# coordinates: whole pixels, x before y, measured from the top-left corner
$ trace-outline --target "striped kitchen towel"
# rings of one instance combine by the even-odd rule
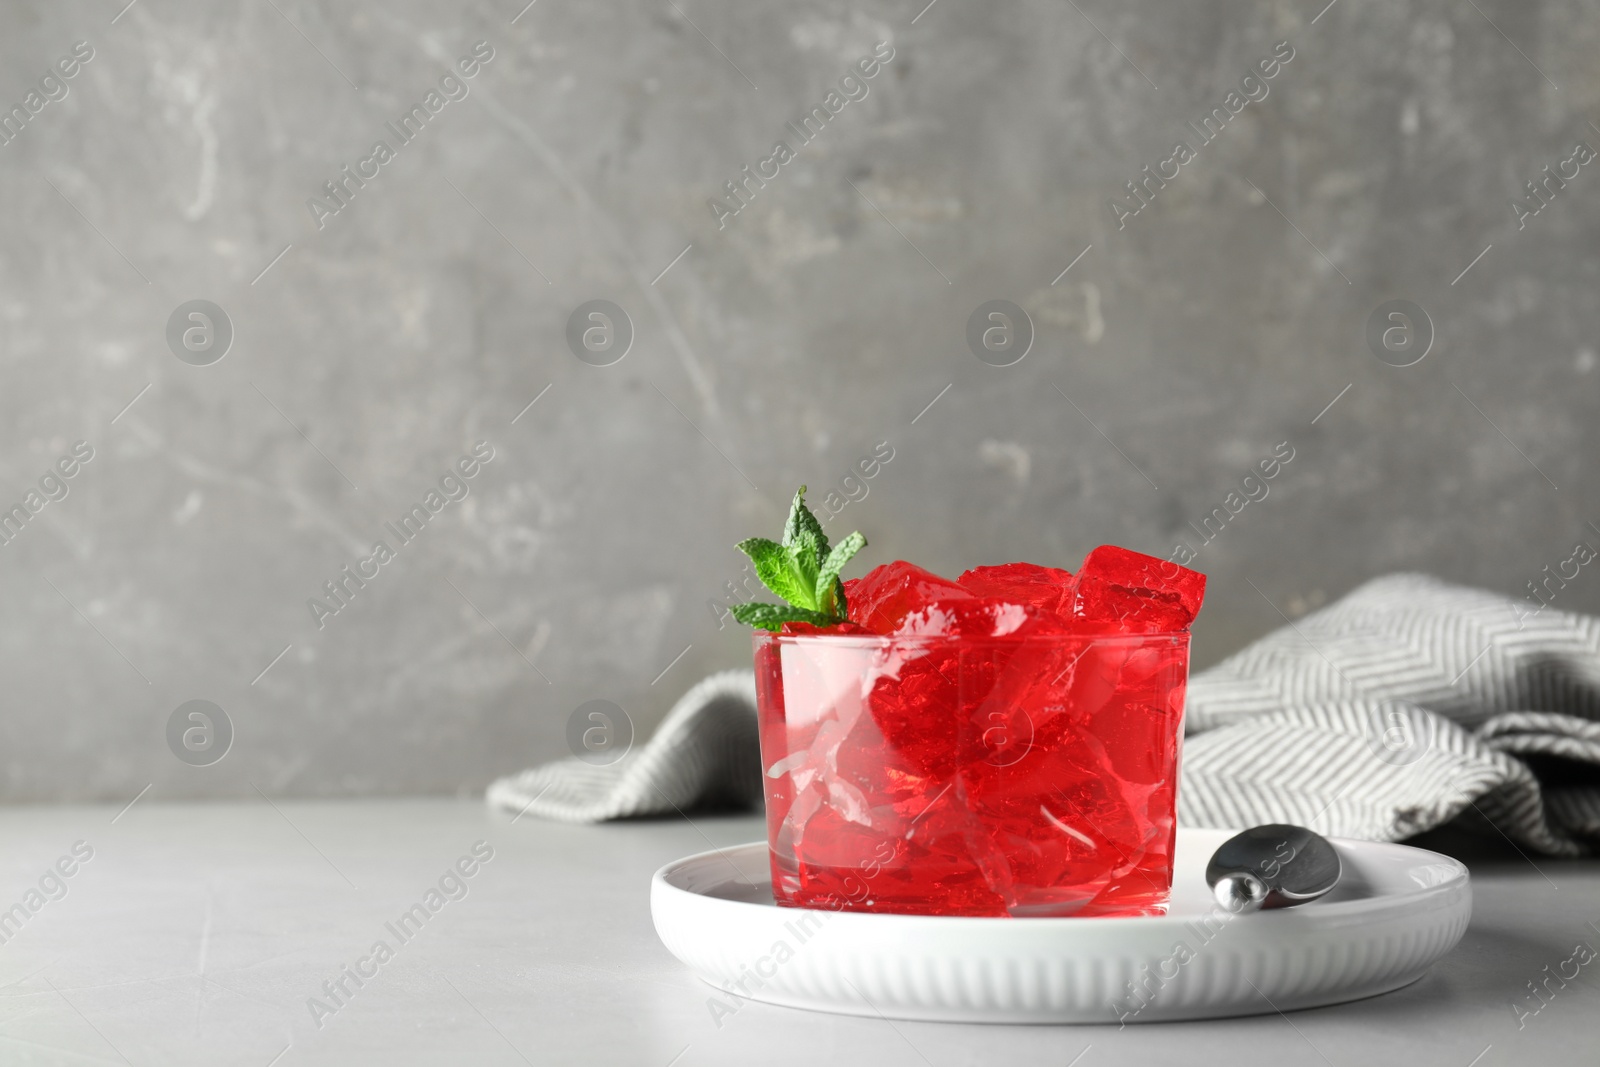
[[[1181,824],[1219,828],[1291,821],[1332,835],[1381,840],[1401,839],[1456,819],[1545,854],[1577,855],[1600,839],[1600,620],[1411,573],[1374,579],[1330,606],[1289,624],[1190,680],[1179,809]],[[580,823],[685,810],[708,800],[755,806],[761,796],[752,677],[748,671],[728,671],[703,680],[677,703],[650,742],[609,767],[567,759],[494,782],[487,795],[492,806]]]

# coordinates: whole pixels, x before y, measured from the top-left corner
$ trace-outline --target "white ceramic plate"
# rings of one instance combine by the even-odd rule
[[[1340,885],[1325,898],[1299,907],[1234,917],[1215,908],[1202,874],[1211,853],[1235,831],[1180,829],[1173,896],[1167,916],[1124,918],[976,918],[839,913],[777,907],[772,901],[767,846],[759,842],[691,856],[663,867],[652,879],[652,915],[664,945],[737,1009],[737,997],[814,1010],[921,1020],[1034,1023],[1120,1023],[1246,1015],[1332,1004],[1387,992],[1413,982],[1460,940],[1471,914],[1468,870],[1450,857],[1401,845],[1335,839],[1344,869]]]

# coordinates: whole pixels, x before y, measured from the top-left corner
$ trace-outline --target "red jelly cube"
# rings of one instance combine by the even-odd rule
[[[895,636],[947,636],[973,638],[990,637],[1023,637],[1067,631],[1065,619],[1026,604],[1013,602],[1009,599],[975,598],[937,603],[909,613],[894,631]]]
[[[837,623],[827,626],[820,626],[803,622],[792,621],[783,623],[780,632],[786,636],[811,636],[822,635],[851,636],[872,635],[873,631],[848,621]]]
[[[854,622],[880,634],[892,633],[911,612],[949,600],[970,598],[971,594],[957,584],[907,562],[896,561],[875,568],[863,577],[845,582],[849,618]]]
[[[977,597],[999,598],[1028,605],[1064,617],[1070,617],[1074,577],[1070,571],[1024,563],[1009,563],[995,566],[982,566],[965,571],[957,580],[958,584]]]
[[[1149,633],[1187,630],[1200,608],[1206,582],[1206,576],[1173,563],[1116,546],[1105,545],[1094,549],[1086,558],[1075,580],[1071,612],[1074,619],[1087,624],[1090,631],[1108,630],[1112,632]]]

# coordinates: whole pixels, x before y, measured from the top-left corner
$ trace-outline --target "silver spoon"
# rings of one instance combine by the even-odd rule
[[[1207,867],[1206,878],[1220,907],[1237,914],[1265,908],[1291,907],[1321,897],[1335,887],[1342,872],[1338,853],[1325,838],[1306,828],[1287,824],[1272,824],[1250,828],[1225,842],[1215,853]]]

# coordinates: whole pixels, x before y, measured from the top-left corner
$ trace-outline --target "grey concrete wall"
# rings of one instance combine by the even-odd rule
[[[0,103],[24,107],[0,158],[0,503],[39,506],[0,549],[0,796],[16,801],[159,796],[477,792],[490,777],[566,752],[568,715],[590,698],[627,708],[642,735],[697,675],[747,659],[747,636],[707,606],[741,570],[734,540],[776,530],[796,484],[849,501],[828,528],[869,534],[863,565],[904,556],[945,572],[1014,558],[1070,566],[1101,541],[1168,555],[1186,541],[1212,586],[1194,641],[1201,666],[1375,574],[1407,567],[1516,593],[1597,531],[1599,166],[1568,162],[1579,142],[1600,146],[1600,9],[1576,0],[1115,3],[743,3],[697,0],[586,3],[247,2],[5,2],[0,4]],[[173,710],[196,698],[223,708],[235,733],[226,759],[189,767],[167,745]],[[969,316],[990,299],[1024,308],[1035,336],[1021,362],[980,361],[966,342]],[[600,298],[623,308],[635,334],[624,358],[577,358],[565,339],[573,310]],[[1421,306],[1434,336],[1422,362],[1368,346],[1368,318],[1391,299]],[[385,531],[481,441],[494,455],[409,545]],[[787,131],[882,41],[894,54],[809,144]],[[396,552],[337,614],[317,620],[306,603],[383,538]],[[388,130],[482,40],[493,58],[447,90],[409,144]],[[782,139],[794,154],[735,216],[722,187]],[[1235,516],[1248,472],[1286,441],[1294,456]],[[233,334],[226,356],[187,309],[197,299],[220,307]],[[1600,579],[1583,567],[1555,606],[1600,608]],[[347,164],[373,175],[315,211],[307,205]],[[27,495],[81,440],[94,456],[65,477]],[[1523,188],[1547,167],[1571,177],[1544,204]],[[94,52],[68,79],[40,81],[81,40]],[[1175,175],[1136,201],[1122,187],[1145,167]],[[869,480],[844,481],[883,442],[893,455]],[[1240,81],[1281,46],[1294,54],[1262,82]],[[1192,525],[1220,506],[1228,522],[1203,546]],[[1207,144],[1191,129],[1216,107],[1228,120]]]

